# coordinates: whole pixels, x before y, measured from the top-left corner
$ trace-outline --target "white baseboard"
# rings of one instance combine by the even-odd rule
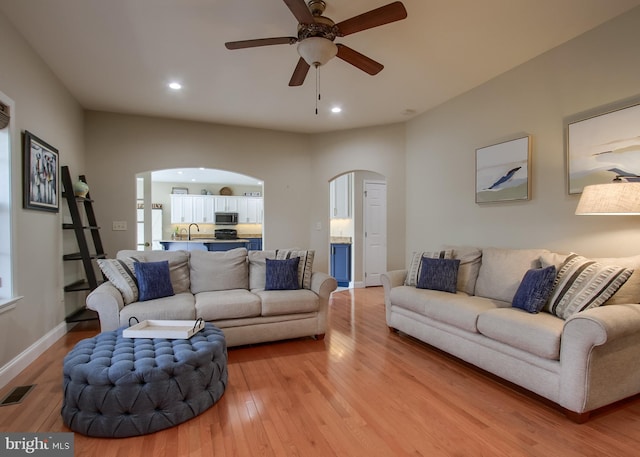
[[[25,350],[6,364],[0,368],[0,388],[2,388],[11,382],[18,374],[32,363],[68,331],[66,322],[62,322]]]
[[[352,282],[352,287],[355,288],[365,288],[365,283],[362,281],[358,281],[356,282]]]

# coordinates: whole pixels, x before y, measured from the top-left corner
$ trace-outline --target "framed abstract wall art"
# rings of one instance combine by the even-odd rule
[[[525,136],[476,149],[476,203],[489,203],[520,200],[529,200],[531,191],[530,185],[531,135]]]
[[[569,194],[581,193],[585,185],[609,183],[618,177],[624,181],[640,181],[640,112],[640,100],[634,103],[628,103],[612,107],[597,109],[590,114],[581,116],[576,120],[566,122],[566,142],[568,181],[568,190]]]
[[[58,150],[26,130],[23,135],[23,208],[53,212],[58,212],[59,208],[59,159]]]

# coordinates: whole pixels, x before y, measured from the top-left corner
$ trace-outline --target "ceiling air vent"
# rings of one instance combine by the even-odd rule
[[[9,107],[1,103],[0,104],[0,129],[2,129],[8,126],[10,119],[9,111]]]

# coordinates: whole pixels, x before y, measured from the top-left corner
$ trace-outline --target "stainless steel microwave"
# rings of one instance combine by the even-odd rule
[[[238,212],[215,212],[215,225],[238,225]]]

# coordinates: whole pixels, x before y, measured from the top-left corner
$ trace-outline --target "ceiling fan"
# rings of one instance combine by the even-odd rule
[[[282,37],[255,39],[229,42],[225,43],[226,48],[232,50],[271,45],[298,43],[298,52],[300,56],[288,86],[298,86],[302,85],[311,66],[317,67],[324,64],[335,56],[371,75],[375,75],[383,69],[383,65],[343,44],[333,42],[337,37],[341,37],[407,18],[407,13],[403,4],[399,1],[394,2],[335,24],[331,19],[322,15],[326,7],[326,3],[321,0],[309,0],[306,5],[304,0],[283,0],[298,21],[298,37]]]

